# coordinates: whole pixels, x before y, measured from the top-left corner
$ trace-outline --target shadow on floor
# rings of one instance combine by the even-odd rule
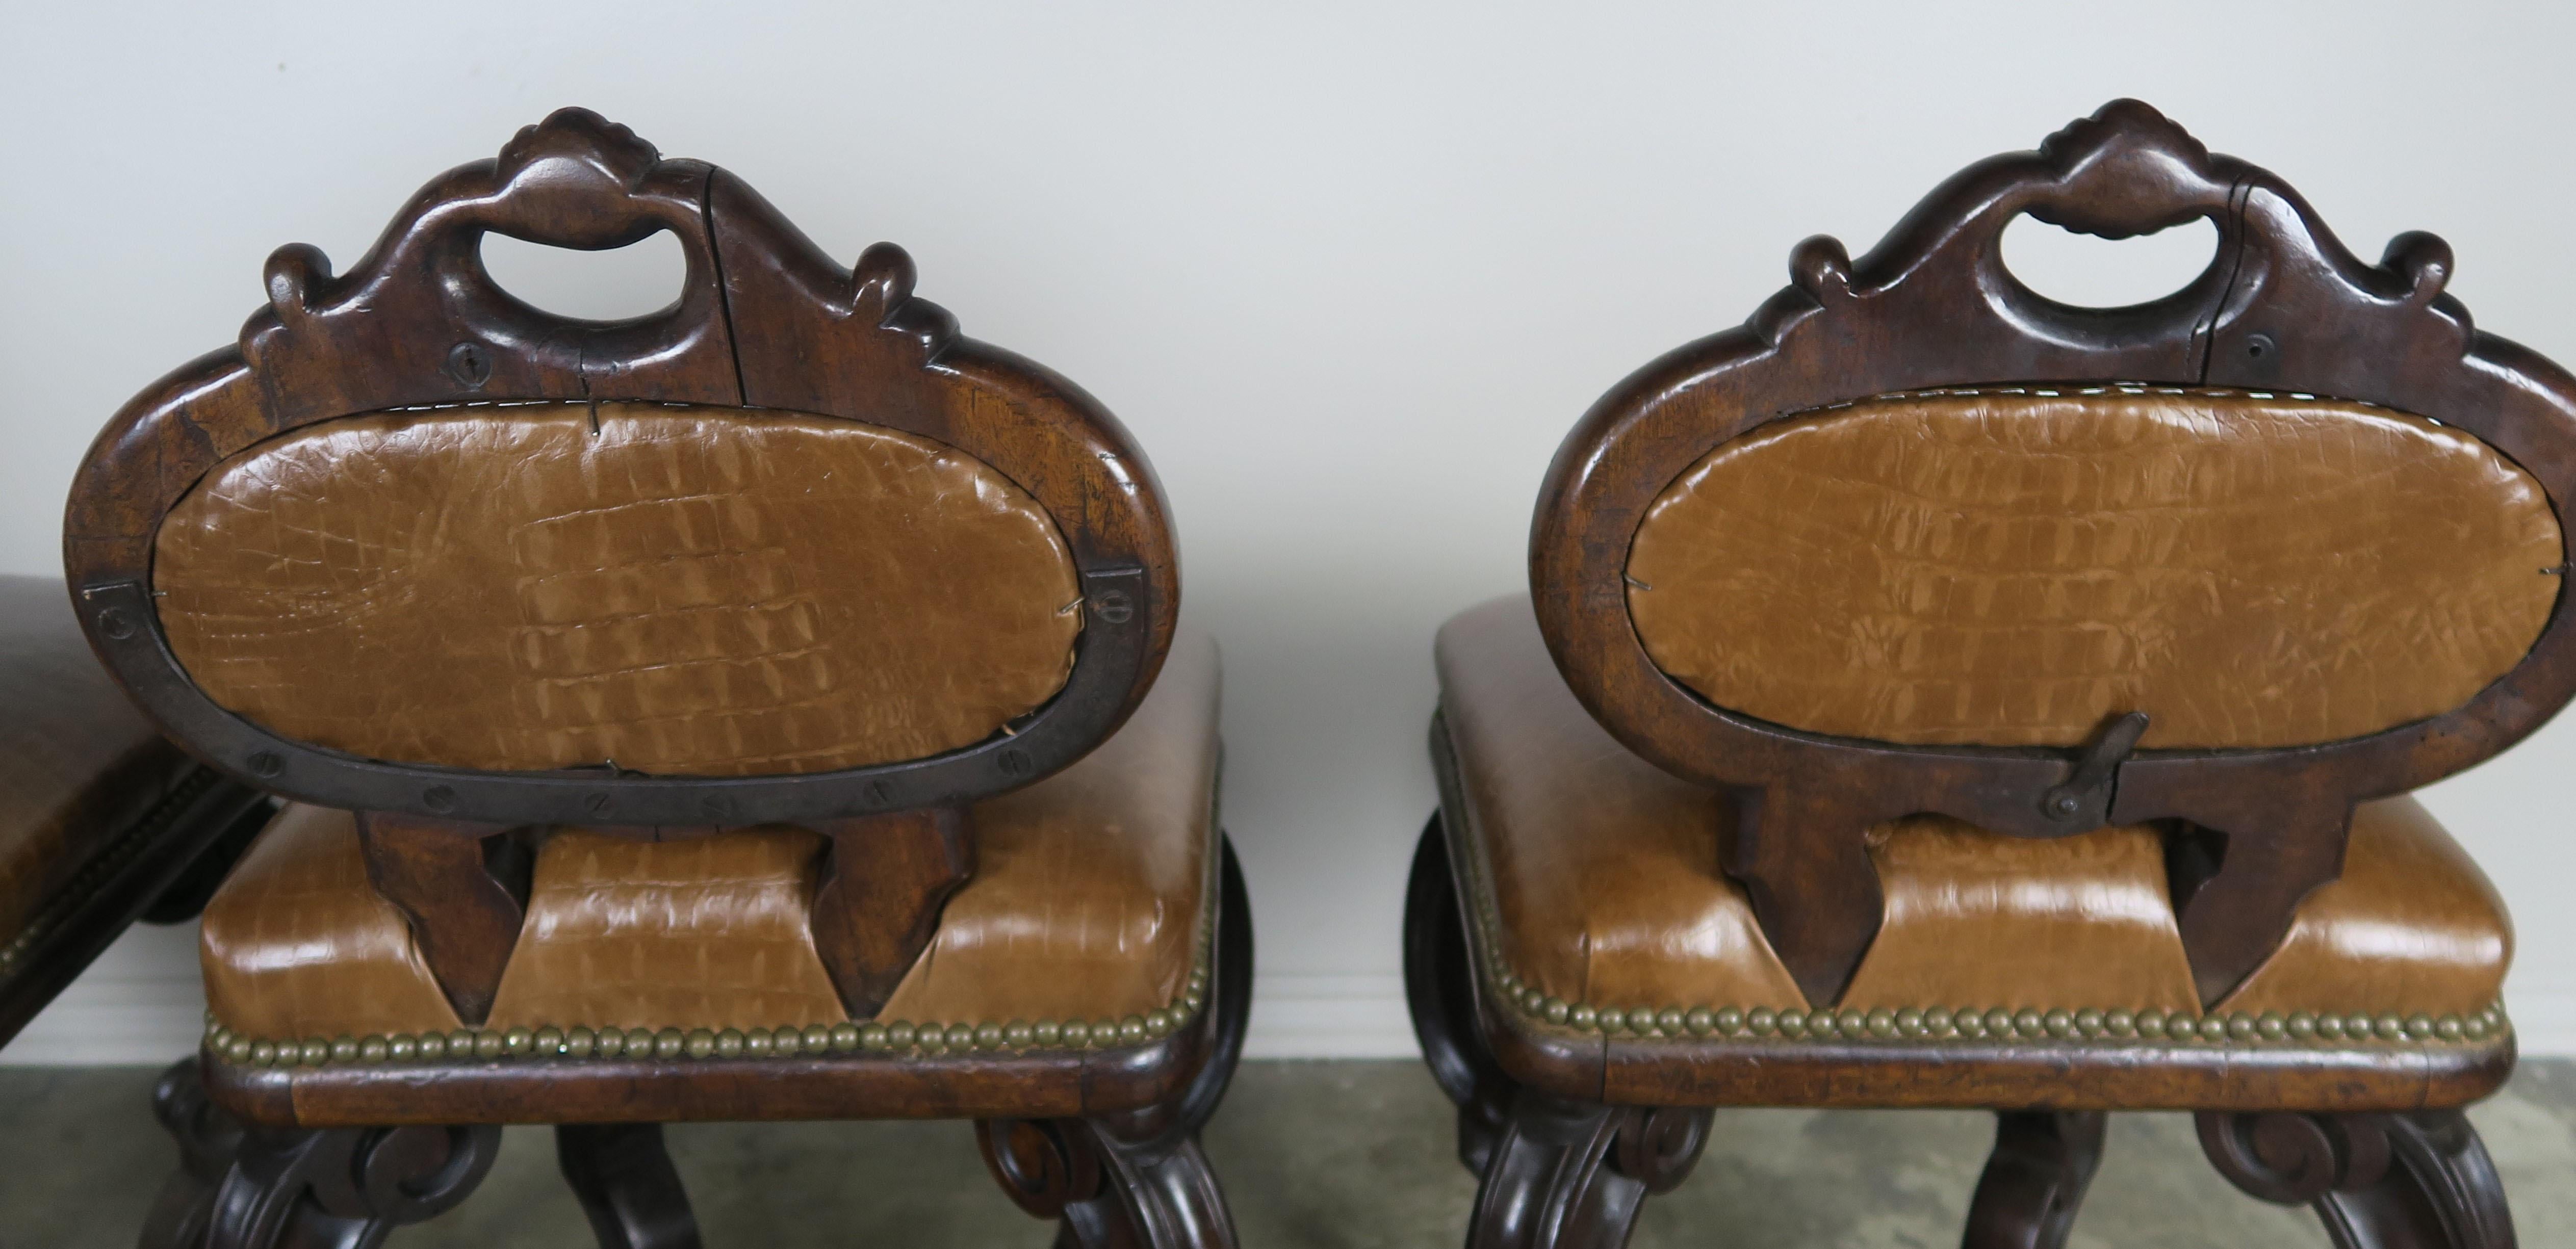
[[[1355,1249],[1458,1244],[1475,1183],[1457,1164],[1448,1107],[1416,1062],[1251,1062],[1245,1065],[1207,1140],[1247,1245]],[[1645,1249],[1716,1243],[1890,1249],[1956,1245],[1967,1199],[1991,1137],[1990,1119],[1960,1112],[1722,1112],[1706,1156],[1680,1191],[1649,1203],[1634,1244]],[[1018,1213],[986,1176],[967,1125],[956,1123],[683,1125],[669,1139],[710,1245],[767,1248],[878,1243],[911,1246],[1047,1246],[1050,1229]],[[150,1069],[19,1069],[0,1071],[0,1243],[78,1249],[128,1246],[175,1153],[149,1116]],[[2080,1249],[2203,1249],[2209,1245],[2324,1246],[2327,1241],[2304,1210],[2280,1210],[2241,1196],[2206,1166],[2183,1115],[2116,1117],[2105,1160],[2072,1243]],[[2503,1174],[2525,1245],[2576,1243],[2576,1060],[2533,1061],[2473,1116]],[[545,1129],[510,1128],[495,1172],[461,1209],[395,1236],[395,1246],[488,1249],[588,1244],[588,1227],[558,1178]]]

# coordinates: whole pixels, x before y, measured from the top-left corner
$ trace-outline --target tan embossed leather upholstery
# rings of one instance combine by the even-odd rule
[[[672,843],[628,841],[567,828],[540,849],[526,920],[497,995],[489,1025],[502,1028],[585,1022],[627,1027],[686,1020],[694,1027],[739,1029],[836,1022],[847,1017],[814,947],[808,911],[824,839],[803,829],[776,826]]]
[[[12,939],[126,828],[164,797],[194,765],[145,721],[103,671],[82,636],[61,582],[53,578],[0,577],[0,745],[0,946]]]
[[[802,414],[604,402],[383,413],[325,422],[261,443],[219,465],[173,508],[157,535],[153,581],[173,652],[214,701],[284,736],[374,758],[502,771],[604,765],[651,773],[725,775],[824,771],[922,757],[981,741],[1064,686],[1081,617],[1074,567],[1052,520],[1024,491],[975,458],[909,434]]]
[[[2411,798],[2363,804],[2357,811],[2343,875],[2307,898],[2282,946],[2220,1005],[2228,1009],[2252,1012],[2325,1009],[2328,1003],[2377,997],[2437,1014],[2469,1010],[2481,994],[2492,1000],[2513,952],[2513,935],[2501,897],[2467,853]]]
[[[972,809],[978,871],[946,904],[935,939],[879,1017],[919,1022],[1121,1018],[1167,1005],[1191,974],[1207,900],[1216,774],[1217,653],[1207,637],[1185,632],[1175,641],[1156,685],[1125,726],[1091,755],[1055,776]],[[491,1012],[489,1027],[743,1028],[839,1022],[847,1018],[812,946],[807,913],[823,843],[811,832],[774,826],[665,845],[560,830],[539,848],[527,919]],[[249,1036],[288,1038],[410,1033],[458,1027],[398,913],[368,887],[350,816],[299,805],[272,825],[207,910],[202,944],[210,1006],[221,1024]]]
[[[1452,833],[1495,905],[1499,961],[1548,997],[1600,1007],[1808,1007],[1764,939],[1743,890],[1717,869],[1731,814],[1716,793],[1677,779],[1623,749],[1581,706],[1557,674],[1525,598],[1490,602],[1452,619],[1438,639],[1443,708],[1469,825]],[[1916,817],[1872,830],[1869,841],[1887,898],[1884,925],[1839,1004],[1845,1007],[2199,1011],[2194,985],[2176,930],[2159,839],[2149,828],[2111,828],[2059,840],[2023,840],[1985,833],[1944,817]],[[2416,1015],[2473,1015],[2497,1001],[2512,942],[2501,902],[2475,866],[2411,798],[2364,803],[2355,816],[2344,877],[2307,898],[2285,945],[2216,1010]]]
[[[220,1016],[274,1023],[330,1019],[341,1035],[456,1029],[460,1022],[430,973],[400,912],[373,890],[350,814],[291,803],[265,829],[207,905],[201,925],[200,955],[208,996]],[[302,1037],[311,1031],[281,1031],[272,1035]]]
[[[2526,472],[2468,434],[2418,417],[2355,403],[2167,388],[2095,387],[2080,391],[1941,392],[1885,397],[1768,425],[1718,448],[1668,487],[1638,528],[1627,565],[1635,630],[1657,665],[1716,705],[1801,730],[1911,744],[2075,745],[2120,711],[2151,714],[2143,747],[2267,747],[2349,739],[2462,705],[2526,654],[2556,605],[2563,538],[2546,495]]]

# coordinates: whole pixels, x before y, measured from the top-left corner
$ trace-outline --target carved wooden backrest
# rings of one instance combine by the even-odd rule
[[[1572,689],[1615,736],[1661,766],[1737,794],[1741,819],[1725,861],[1812,1001],[1834,1000],[1876,932],[1881,901],[1863,830],[1915,812],[1948,813],[2003,835],[2044,838],[2165,820],[2213,858],[2176,880],[2183,938],[2204,998],[2215,1001],[2275,947],[2302,896],[2338,874],[2353,803],[2418,787],[2485,759],[2533,730],[2576,694],[2559,513],[2576,478],[2576,379],[2521,347],[2472,330],[2466,310],[2444,294],[2450,250],[2429,234],[2400,235],[2377,268],[2354,259],[2279,178],[2203,147],[2145,104],[2120,100],[2026,152],[1981,161],[1939,187],[1859,262],[1822,236],[1792,253],[1792,283],[1741,327],[1680,348],[1635,373],[1598,403],[1559,450],[1533,527],[1532,583],[1540,624]],[[2003,266],[2002,228],[2021,214],[2114,239],[2207,218],[2220,239],[2210,268],[2172,296],[2124,309],[2075,308],[2036,295]]]
[[[672,159],[586,110],[566,109],[425,186],[346,276],[308,245],[282,247],[267,263],[269,300],[230,346],[182,367],[120,410],[82,463],[67,510],[66,563],[82,623],[111,671],[174,738],[213,763],[290,798],[360,811],[377,885],[405,909],[459,1011],[479,1019],[517,932],[507,829],[568,823],[661,839],[771,822],[803,823],[833,837],[816,937],[854,1012],[889,993],[972,860],[966,804],[1060,771],[1114,731],[1153,682],[1179,603],[1173,541],[1151,465],[1099,403],[1044,367],[961,336],[947,312],[914,296],[911,259],[881,243],[844,270],[738,179],[704,162]],[[482,266],[484,234],[596,251],[668,230],[687,260],[682,297],[663,312],[618,322],[571,321],[516,300]]]

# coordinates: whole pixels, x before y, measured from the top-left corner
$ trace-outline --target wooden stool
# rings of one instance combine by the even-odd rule
[[[698,1238],[659,1132],[669,1120],[972,1118],[992,1172],[1014,1199],[1082,1245],[1231,1245],[1231,1220],[1195,1140],[1239,1057],[1250,992],[1250,915],[1217,822],[1217,654],[1207,639],[1178,633],[1174,542],[1152,468],[1115,419],[1066,379],[960,335],[947,312],[914,297],[911,260],[881,243],[843,270],[730,173],[674,159],[587,111],[567,109],[426,186],[344,277],[311,247],[281,248],[240,343],[183,367],[120,412],[81,469],[70,508],[67,562],[99,654],[168,732],[214,763],[291,801],[208,906],[203,941],[211,1024],[202,1053],[164,1078],[159,1105],[186,1163],[151,1218],[147,1246],[360,1243],[456,1204],[489,1167],[502,1123],[554,1123],[562,1166],[605,1246],[694,1246]],[[615,323],[562,320],[498,289],[477,250],[488,231],[583,250],[622,246],[667,229],[688,258],[683,296],[662,313]]]
[[[2576,379],[2522,348],[2478,333],[2443,289],[2451,254],[2430,235],[2401,235],[2378,268],[2352,258],[2277,177],[2206,149],[2149,107],[2123,100],[2026,152],[1980,162],[1942,185],[1860,261],[1825,237],[1795,249],[1792,282],[1742,327],[1674,350],[1609,392],[1556,458],[1532,531],[1531,592],[1465,612],[1440,631],[1441,714],[1431,737],[1443,802],[1416,861],[1405,939],[1414,1020],[1435,1074],[1459,1107],[1460,1157],[1483,1175],[1471,1246],[1618,1245],[1644,1197],[1681,1181],[1723,1106],[1984,1108],[1998,1112],[1998,1140],[1970,1214],[1970,1246],[2061,1246],[2101,1150],[2104,1111],[2191,1110],[2217,1169],[2257,1198],[2314,1205],[2340,1246],[2510,1246],[2514,1235],[2495,1173],[2461,1110],[2505,1081],[2515,1050],[2498,998],[2512,939],[2499,898],[2462,849],[2405,793],[2491,756],[2535,729],[2576,692],[2559,517],[2576,485]],[[2113,238],[2208,218],[2221,239],[2212,267],[2178,293],[2134,308],[2078,309],[2037,297],[2002,267],[2001,230],[2018,214]]]

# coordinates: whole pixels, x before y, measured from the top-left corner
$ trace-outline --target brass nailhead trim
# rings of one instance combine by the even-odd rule
[[[77,872],[5,947],[0,947],[0,978],[17,972],[19,963],[71,916],[88,905],[99,890],[128,865],[175,820],[181,811],[215,785],[220,777],[211,769],[198,767],[184,777],[127,831]]]
[[[439,1063],[494,1060],[753,1059],[854,1055],[901,1060],[939,1058],[950,1054],[1077,1051],[1139,1046],[1176,1033],[1205,1007],[1210,984],[1219,895],[1210,876],[1190,973],[1181,989],[1165,1007],[1119,1019],[926,1022],[879,1020],[727,1030],[572,1026],[510,1029],[468,1028],[442,1033],[268,1039],[235,1032],[206,1012],[205,1049],[232,1064],[265,1067]],[[1219,851],[1210,839],[1212,871]]]
[[[869,1021],[736,1030],[600,1027],[474,1028],[438,1033],[272,1039],[235,1032],[208,1015],[205,1046],[233,1064],[279,1067],[515,1059],[763,1059],[862,1053],[870,1057],[935,1058],[950,1054],[1088,1050],[1140,1045],[1172,1035],[1204,1008],[1209,976],[1203,959],[1168,1006],[1121,1019],[957,1022]]]
[[[1486,985],[1525,1020],[1543,1027],[1631,1039],[1738,1039],[1759,1042],[1824,1042],[2093,1044],[2108,1047],[2157,1046],[2321,1048],[2361,1044],[2484,1045],[2508,1037],[2511,1026],[2500,1001],[2472,1015],[2380,1012],[2228,1012],[2204,1015],[2123,1008],[1889,1007],[1809,1010],[1707,1005],[1630,1007],[1566,1000],[1548,995],[1501,964],[1499,909],[1482,876],[1478,852],[1465,855],[1481,940],[1475,953]]]

